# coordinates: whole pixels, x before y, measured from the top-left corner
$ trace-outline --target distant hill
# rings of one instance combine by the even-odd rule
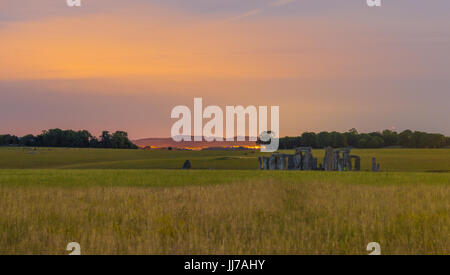
[[[166,148],[170,147],[174,148],[183,149],[199,150],[211,148],[230,148],[235,147],[256,148],[256,142],[252,141],[248,141],[248,136],[245,141],[237,141],[229,142],[225,141],[221,142],[194,141],[186,142],[187,141],[180,142],[176,142],[171,138],[147,138],[143,139],[133,140],[133,143],[142,148],[148,147],[153,149],[162,148]]]

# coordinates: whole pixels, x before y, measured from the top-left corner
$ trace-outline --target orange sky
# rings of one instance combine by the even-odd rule
[[[32,17],[33,9],[23,15],[19,13],[20,9],[12,4],[10,11],[21,15],[21,19],[1,20],[9,12],[3,8],[0,15],[0,93],[19,109],[21,102],[43,116],[30,123],[27,115],[4,114],[11,117],[11,122],[0,128],[1,132],[15,131],[19,134],[39,131],[47,127],[86,128],[96,133],[106,127],[127,129],[132,137],[166,136],[170,134],[170,111],[173,106],[181,104],[191,106],[194,96],[202,96],[207,103],[218,105],[280,105],[282,134],[295,134],[308,130],[346,130],[354,127],[370,130],[380,130],[391,126],[449,132],[450,127],[441,127],[440,113],[430,109],[442,105],[442,100],[430,101],[424,88],[433,83],[436,97],[444,96],[448,100],[449,31],[448,22],[439,17],[432,20],[399,14],[404,21],[398,21],[394,11],[401,12],[398,7],[385,7],[377,13],[364,7],[336,10],[334,14],[324,7],[309,14],[295,14],[295,9],[301,10],[300,1],[252,1],[240,11],[237,3],[231,11],[195,11],[175,5],[146,4],[141,1],[130,1],[128,6],[117,4],[103,10],[101,6],[91,10],[88,1],[74,12]],[[90,119],[82,115],[60,116],[51,106],[68,104],[66,98],[73,97],[79,109],[85,108]],[[147,102],[146,106],[154,106],[160,113],[136,111],[136,102]],[[414,121],[403,113],[417,110],[417,106],[424,106]],[[124,110],[120,115],[129,114],[128,118],[116,118],[112,106],[119,106]],[[96,109],[86,101],[89,96],[104,104]],[[142,125],[148,116],[161,117],[150,125]],[[47,97],[55,99],[51,104],[41,99]],[[122,98],[134,98],[125,106]],[[191,0],[199,5],[205,1]],[[46,106],[35,106],[37,101]],[[47,0],[41,5],[50,5]],[[57,7],[65,12],[66,7]],[[376,110],[385,111],[376,115]]]
[[[242,25],[235,22],[225,22],[185,18],[179,14],[165,14],[163,19],[158,11],[142,18],[131,12],[126,14],[120,13],[86,15],[74,17],[64,17],[46,18],[40,21],[13,23],[1,31],[0,58],[3,64],[0,70],[0,79],[102,78],[120,78],[132,76],[146,77],[151,76],[180,80],[185,79],[214,77],[265,78],[316,77],[359,74],[358,70],[347,65],[344,71],[334,71],[329,69],[342,67],[348,58],[361,54],[342,47],[339,56],[325,45],[326,41],[314,34],[328,28],[319,24],[314,30],[302,29],[298,21],[278,20],[258,22]],[[294,35],[285,29],[292,24],[297,24]],[[366,58],[365,62],[374,62],[377,56]],[[376,73],[373,69],[365,73]],[[135,13],[140,14],[137,8]]]

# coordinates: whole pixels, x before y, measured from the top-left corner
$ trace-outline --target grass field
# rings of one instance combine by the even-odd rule
[[[67,254],[65,247],[71,241],[80,242],[83,254],[367,254],[366,245],[370,242],[380,242],[382,254],[450,254],[450,172],[450,150],[405,150],[401,149],[357,150],[352,151],[363,158],[363,169],[368,169],[370,158],[374,155],[381,163],[383,172],[342,172],[262,171],[256,170],[258,153],[218,151],[163,151],[41,148],[35,151],[28,148],[0,148],[0,254]],[[185,159],[190,159],[195,169],[188,171],[179,170]]]
[[[31,148],[0,148],[0,169],[46,169],[50,168],[55,169],[177,169],[181,168],[185,160],[189,159],[192,163],[193,169],[210,169],[253,170],[258,168],[257,156],[261,154],[253,151],[200,151],[136,150],[88,149],[50,148],[39,148],[35,151]],[[383,171],[446,172],[450,172],[450,149],[353,149],[352,154],[359,155],[362,159],[361,169],[369,171],[372,157],[376,157]],[[325,150],[314,150],[313,154],[321,163]],[[288,153],[293,153],[289,151],[282,151]]]

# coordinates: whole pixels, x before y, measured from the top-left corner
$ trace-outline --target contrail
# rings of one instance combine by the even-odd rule
[[[255,15],[262,13],[265,9],[266,8],[257,8],[259,9],[254,9],[245,13],[226,19],[225,22],[232,21],[240,20],[240,19]],[[295,0],[277,0],[268,4],[269,7],[280,7],[297,1]]]
[[[226,20],[224,21],[233,21],[237,20],[254,15],[261,13],[264,10],[262,9],[255,9],[253,10],[252,10],[246,13],[236,16],[229,18]]]

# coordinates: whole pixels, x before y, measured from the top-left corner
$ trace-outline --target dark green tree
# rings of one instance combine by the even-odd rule
[[[301,139],[301,145],[305,147],[309,147],[318,148],[318,139],[315,133],[311,132],[306,132],[302,134]]]
[[[324,131],[317,134],[318,146],[319,148],[323,148],[331,145],[332,144],[330,134],[327,132]]]
[[[397,132],[389,130],[384,130],[382,133],[382,138],[384,141],[384,145],[387,146],[393,146],[398,145],[399,139]]]
[[[399,145],[406,148],[409,147],[410,143],[410,140],[412,135],[412,131],[410,130],[405,130],[399,134]]]

